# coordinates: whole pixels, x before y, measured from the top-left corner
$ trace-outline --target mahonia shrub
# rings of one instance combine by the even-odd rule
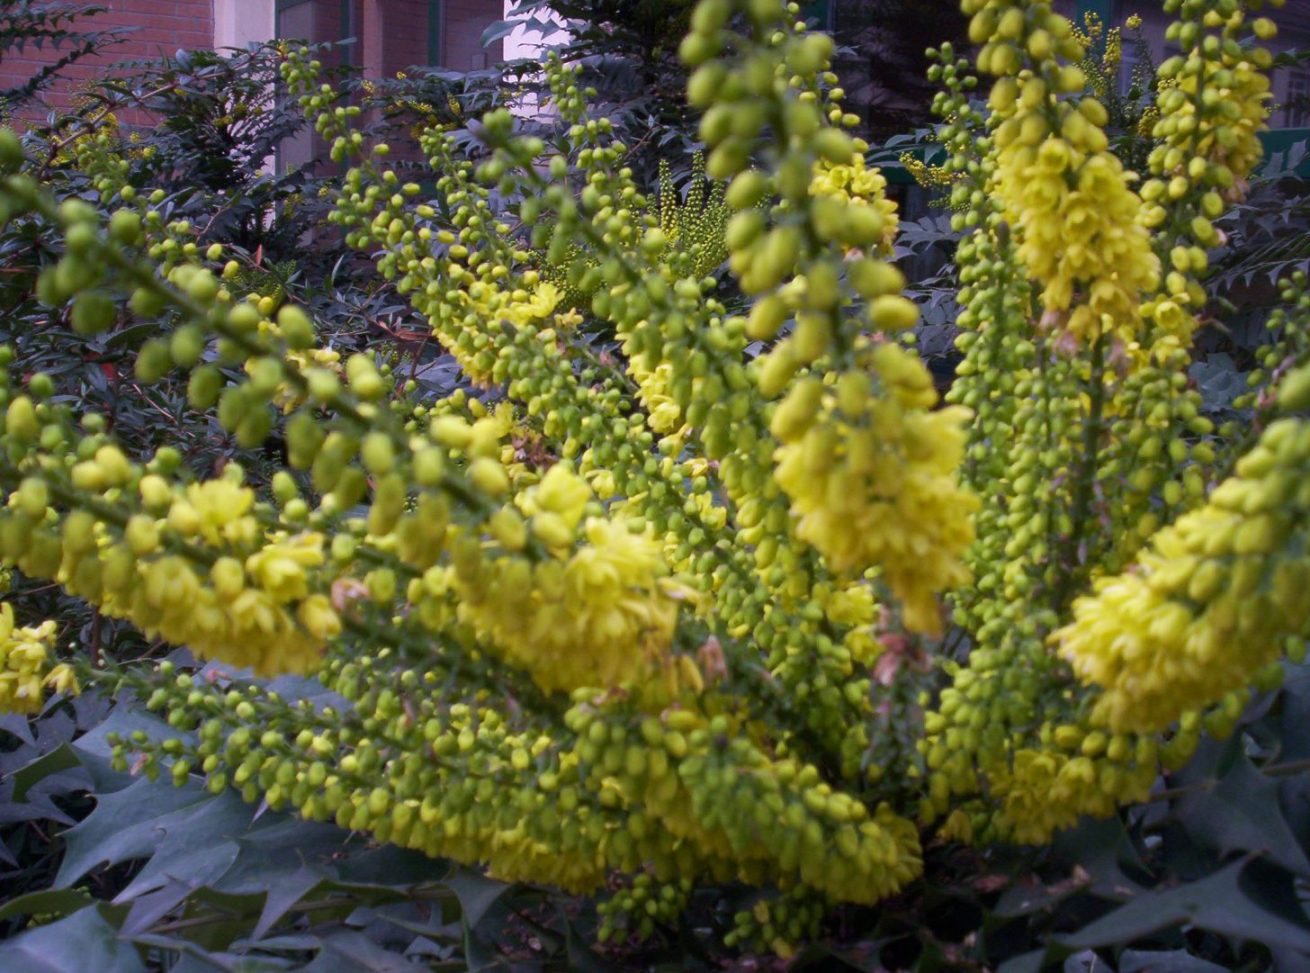
[[[184,736],[119,740],[118,761],[222,790],[521,880],[587,893],[607,889],[602,936],[673,924],[695,888],[738,881],[767,891],[727,940],[782,949],[813,934],[832,905],[877,903],[917,878],[927,841],[1042,843],[1077,820],[1144,799],[1162,771],[1185,762],[1203,732],[1227,733],[1251,690],[1277,680],[1282,653],[1300,654],[1309,619],[1310,431],[1304,281],[1288,283],[1243,435],[1216,437],[1186,376],[1191,345],[1206,316],[1206,254],[1221,241],[1213,221],[1243,195],[1270,100],[1260,0],[1166,0],[1180,54],[1161,65],[1147,168],[1131,172],[1112,151],[1071,24],[1036,0],[964,0],[976,61],[936,51],[937,109],[959,245],[962,363],[944,404],[911,344],[917,313],[890,258],[898,219],[828,67],[834,45],[781,0],[702,0],[682,46],[714,188],[680,213],[647,197],[568,65],[545,65],[561,137],[524,136],[504,109],[483,118],[481,160],[468,161],[439,126],[420,133],[436,190],[402,179],[307,53],[288,53],[282,77],[346,171],[331,218],[346,245],[370,256],[464,370],[470,390],[427,401],[367,353],[340,360],[299,305],[241,292],[241,266],[103,167],[100,210],[79,199],[58,204],[26,170],[17,138],[0,137],[3,217],[59,224],[64,252],[37,282],[37,297],[90,336],[130,319],[159,325],[135,361],[140,382],[183,376],[194,411],[212,415],[243,448],[278,442],[286,467],[259,483],[236,464],[197,478],[170,448],[132,456],[104,421],[4,354],[0,553],[8,563],[223,669],[95,663],[4,617],[0,704],[30,711],[43,693],[91,686],[138,695]],[[338,695],[332,706],[281,699],[257,676],[314,671]],[[712,275],[724,259],[733,287]]]

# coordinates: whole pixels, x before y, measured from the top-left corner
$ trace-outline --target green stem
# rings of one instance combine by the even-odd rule
[[[1104,377],[1106,334],[1099,333],[1091,348],[1090,407],[1084,428],[1081,463],[1076,478],[1071,510],[1071,527],[1065,547],[1065,552],[1058,566],[1061,572],[1054,605],[1057,612],[1063,611],[1081,574],[1078,568],[1080,564],[1079,549],[1085,537],[1091,517],[1091,504],[1096,478],[1099,441],[1104,431],[1104,411],[1106,392]]]

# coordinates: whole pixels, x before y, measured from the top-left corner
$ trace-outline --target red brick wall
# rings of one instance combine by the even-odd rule
[[[481,35],[488,25],[503,15],[503,0],[442,0],[441,11],[439,67],[465,71],[496,63],[502,56],[501,41],[484,50],[481,44]],[[384,0],[382,7],[385,38],[383,46],[383,70],[388,76],[410,67],[428,65],[430,61],[430,0]]]
[[[346,32],[346,26],[342,22],[342,4],[336,0],[321,0],[314,4],[315,31],[312,40],[319,43],[336,42],[342,39]],[[359,63],[360,54],[357,43],[349,48],[335,48],[332,53],[323,57],[325,63],[335,65],[342,63]],[[352,5],[350,16],[351,35],[358,40],[360,17],[359,4],[357,0]]]
[[[428,42],[429,34],[429,0],[388,0],[384,4],[383,72],[388,76],[414,66],[427,65],[429,60]]]
[[[503,41],[497,41],[485,49],[479,42],[482,34],[489,24],[503,17],[503,4],[498,0],[445,0],[443,18],[443,39],[442,66],[453,70],[466,71],[493,65],[503,58]]]
[[[109,9],[103,14],[78,22],[84,29],[133,28],[122,39],[96,58],[88,58],[64,71],[65,79],[47,92],[50,105],[67,107],[78,84],[101,75],[114,62],[156,58],[183,48],[212,47],[214,40],[212,0],[101,0]],[[495,63],[503,56],[501,41],[484,50],[479,40],[486,26],[503,15],[503,0],[442,0],[440,66],[455,70],[471,70]],[[382,71],[389,76],[405,68],[429,63],[429,0],[382,0],[379,6],[383,18]],[[23,84],[42,66],[58,59],[58,52],[29,48],[0,60],[0,86]],[[341,0],[314,0],[310,6],[314,41],[335,41],[341,37]],[[354,0],[353,34],[361,40],[364,23],[362,0]],[[348,58],[358,66],[364,61],[361,43],[357,43]]]
[[[108,9],[104,14],[74,22],[74,27],[92,30],[120,27],[137,29],[125,33],[122,40],[106,49],[103,54],[83,60],[63,70],[64,79],[47,90],[46,97],[50,105],[68,107],[79,84],[103,74],[108,67],[118,61],[150,59],[173,53],[180,48],[213,47],[213,23],[212,0],[101,0]],[[48,46],[40,50],[28,46],[21,53],[9,52],[0,63],[0,85],[7,87],[23,83],[31,78],[40,67],[58,59],[62,51],[54,51]]]
[[[380,24],[381,44],[375,38],[363,37],[361,47],[363,69],[368,76],[394,77],[397,72],[430,65],[433,59],[430,48],[432,4],[427,0],[363,0],[372,10],[366,11],[359,24],[365,34],[371,25]],[[488,25],[502,16],[504,0],[443,0],[438,6],[440,47],[434,66],[456,70],[468,70],[494,63],[501,58],[501,44],[484,51],[479,40]],[[421,161],[422,155],[416,143],[399,133],[390,136],[393,163],[412,163]]]

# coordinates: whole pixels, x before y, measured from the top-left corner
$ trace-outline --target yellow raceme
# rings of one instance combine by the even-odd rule
[[[146,634],[257,675],[314,671],[348,706],[299,709],[245,676],[216,686],[164,662],[105,671],[55,662],[53,623],[22,629],[0,608],[0,708],[30,713],[80,680],[134,692],[186,734],[180,745],[120,744],[170,772],[431,855],[484,866],[495,877],[603,894],[606,936],[647,935],[678,918],[694,889],[732,881],[770,890],[735,918],[731,941],[791,953],[835,904],[876,905],[922,875],[924,840],[1041,843],[1078,821],[1139,801],[1209,733],[1226,731],[1287,640],[1309,625],[1307,380],[1296,369],[1257,415],[1282,414],[1222,479],[1229,430],[1218,437],[1187,374],[1217,217],[1245,191],[1268,101],[1263,22],[1185,11],[1171,34],[1183,48],[1158,85],[1145,183],[1111,150],[1099,87],[1120,54],[1117,32],[1079,34],[1038,0],[965,0],[976,63],[945,47],[934,55],[945,161],[920,175],[947,190],[958,246],[960,361],[945,407],[913,341],[920,312],[894,259],[899,217],[831,69],[833,43],[783,0],[701,0],[682,48],[706,151],[683,195],[667,166],[648,196],[613,120],[591,116],[581,75],[552,59],[544,69],[559,135],[547,144],[501,109],[485,116],[476,161],[430,116],[418,136],[436,176],[434,191],[389,166],[305,52],[287,51],[284,80],[346,171],[330,220],[406,301],[472,386],[434,401],[408,373],[407,346],[335,351],[291,295],[236,297],[241,265],[128,184],[106,137],[78,148],[116,212],[108,217],[10,178],[13,145],[0,137],[0,204],[64,231],[64,251],[36,285],[37,298],[88,333],[128,318],[162,323],[136,359],[139,382],[183,379],[189,403],[241,448],[288,461],[263,483],[230,461],[219,476],[197,477],[171,448],[138,459],[110,430],[0,350],[0,555],[26,577],[50,580]],[[1278,375],[1304,358],[1299,338],[1266,355]],[[974,68],[994,78],[986,104],[975,97]],[[1105,37],[1107,59],[1092,72],[1087,46]],[[1306,326],[1302,307],[1277,321],[1291,335]],[[1283,299],[1308,307],[1303,280]]]
[[[1049,11],[1031,21],[1022,16],[1032,4],[993,0],[974,19],[993,11],[1002,17],[1013,15],[1029,34],[997,49],[1014,52],[1026,41],[1028,51],[991,60],[991,70],[1002,77],[994,84],[989,102],[1002,120],[996,131],[996,187],[1018,236],[1018,257],[1040,285],[1046,324],[1087,342],[1109,334],[1129,345],[1140,339],[1141,325],[1138,309],[1142,294],[1155,288],[1160,271],[1143,218],[1143,202],[1130,186],[1132,176],[1109,150],[1103,127],[1107,118],[1105,108],[1092,97],[1078,97],[1085,80],[1080,69],[1057,62],[1054,46],[1037,42],[1038,35],[1067,39],[1072,31],[1067,21]],[[1024,58],[1029,58],[1033,69],[1024,72]],[[1076,55],[1079,46],[1073,42],[1067,53]]]
[[[1095,593],[1074,603],[1072,622],[1051,637],[1081,679],[1104,689],[1093,710],[1098,721],[1115,731],[1152,731],[1167,728],[1187,710],[1217,702],[1279,655],[1284,637],[1300,634],[1310,617],[1310,602],[1304,597],[1310,569],[1302,554],[1310,499],[1301,488],[1310,458],[1310,426],[1303,420],[1281,419],[1263,433],[1255,448],[1237,464],[1236,475],[1218,486],[1204,504],[1156,534],[1133,571],[1097,581]]]
[[[439,569],[424,582],[437,594],[452,591],[457,597],[457,614],[479,638],[514,665],[523,668],[543,690],[568,692],[581,688],[632,685],[670,671],[673,634],[680,608],[692,591],[672,578],[660,545],[649,530],[635,530],[627,520],[584,516],[594,497],[584,480],[565,463],[557,464],[519,497],[520,511],[492,524],[504,551],[484,550],[476,539],[466,534],[452,545],[457,552],[453,566]],[[520,553],[530,537],[547,547],[548,555],[535,560]]]
[[[874,368],[892,392],[886,400],[869,397],[842,405],[840,395],[800,386],[776,413],[774,425],[782,440],[777,452],[777,481],[791,498],[798,536],[817,548],[836,572],[860,572],[876,566],[904,608],[905,624],[913,630],[936,633],[942,628],[936,595],[966,583],[970,575],[959,557],[973,539],[970,516],[978,503],[958,482],[956,472],[963,456],[966,410],[957,406],[930,412],[921,407],[936,397],[926,373],[916,359],[888,344],[874,351]],[[795,423],[778,418],[796,410],[811,389],[819,395],[813,414]]]
[[[115,447],[103,447],[72,479],[117,496],[123,480],[136,478],[140,506],[120,524],[108,523],[80,510],[66,516],[59,531],[34,525],[35,506],[25,499],[38,493],[48,496],[40,480],[31,479],[26,492],[12,493],[6,512],[5,557],[34,576],[48,570],[70,591],[99,605],[107,615],[129,619],[147,635],[190,647],[196,654],[265,674],[316,669],[328,640],[341,632],[341,621],[313,574],[326,563],[323,534],[267,532],[253,513],[254,492],[228,476],[175,489],[156,473],[139,477]]]
[[[1240,190],[1224,160],[1197,150],[1194,136],[1224,125],[1227,112],[1261,124],[1260,95],[1221,110],[1214,90],[1203,98],[1209,117],[1175,121],[1158,130],[1170,143],[1152,152],[1149,175],[1165,165],[1176,178],[1168,188],[1149,181],[1135,195],[1133,179],[1104,149],[1101,106],[1089,102],[1073,66],[1089,38],[1074,37],[1042,4],[981,2],[965,4],[984,52],[978,66],[1000,76],[991,94],[993,135],[965,99],[962,68],[943,51],[941,74],[952,95],[941,103],[949,170],[964,173],[952,196],[956,229],[971,230],[960,248],[965,356],[950,398],[979,410],[969,451],[970,484],[984,493],[969,561],[978,581],[956,593],[957,619],[977,639],[969,663],[958,668],[927,723],[922,751],[931,770],[923,820],[950,820],[955,831],[976,841],[996,836],[1039,843],[1083,814],[1101,815],[1145,796],[1161,763],[1177,768],[1196,746],[1198,716],[1213,704],[1205,726],[1231,725],[1235,687],[1268,670],[1251,658],[1208,685],[1164,681],[1125,661],[1200,678],[1204,669],[1138,635],[1154,604],[1133,567],[1121,574],[1145,540],[1201,499],[1214,454],[1211,425],[1185,378],[1207,247],[1214,244],[1209,223]],[[1181,77],[1195,77],[1192,94],[1236,80],[1219,72],[1233,45],[1204,40],[1207,31],[1239,39],[1245,11],[1221,23],[1189,8],[1184,18],[1196,17],[1195,44],[1162,81],[1155,116],[1194,113],[1193,100],[1169,95]],[[1060,627],[1081,646],[1074,666],[1083,676],[1096,667],[1115,688],[1076,687],[1047,639]],[[1125,603],[1087,599],[1086,629],[1078,600],[1072,625],[1063,604],[1099,575]],[[1099,155],[1098,209],[1089,215],[1081,191],[1083,167]],[[1100,257],[1141,253],[1144,242],[1155,252],[1127,274]],[[1164,714],[1140,707],[1143,679],[1159,685]],[[1039,217],[1036,227],[1045,247],[1034,247],[1014,223]],[[1106,354],[1098,366],[1078,350],[1100,339]],[[1122,715],[1107,747],[1106,716],[1136,712],[1141,725]],[[1044,303],[1032,312],[1024,293],[1030,276]],[[1273,658],[1279,639],[1261,635],[1261,659]],[[1120,241],[1086,259],[1087,240]],[[1100,420],[1106,431],[1088,439],[1088,426]],[[1101,444],[1095,458],[1084,451],[1093,438]],[[1083,476],[1095,481],[1085,493],[1076,485]],[[1099,610],[1098,637],[1088,639]],[[1261,54],[1239,55],[1253,65]]]
[[[898,211],[895,202],[886,198],[887,180],[877,168],[868,167],[863,157],[857,154],[851,163],[836,163],[826,160],[816,162],[810,184],[810,193],[816,197],[828,197],[867,207],[875,213],[882,227],[881,236],[876,249],[889,255],[898,230]]]
[[[57,623],[49,619],[32,627],[16,627],[12,604],[0,604],[0,712],[37,713],[45,702],[45,689],[52,689],[57,692],[78,692],[77,681],[70,667],[64,663],[54,663],[51,657],[52,644],[57,628]]]

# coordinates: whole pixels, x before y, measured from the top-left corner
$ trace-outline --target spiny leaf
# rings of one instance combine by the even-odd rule
[[[1146,893],[1075,932],[1058,937],[1057,941],[1072,948],[1092,948],[1132,942],[1163,930],[1188,925],[1241,939],[1289,947],[1305,954],[1310,962],[1310,923],[1303,915],[1299,921],[1293,921],[1271,912],[1248,895],[1240,878],[1251,861],[1247,859],[1234,862],[1204,879],[1173,888]]]
[[[88,973],[91,969],[97,973],[147,973],[147,968],[134,947],[121,939],[102,915],[99,907],[87,907],[60,921],[32,929],[0,945],[0,969],[33,973]]]
[[[1264,853],[1272,861],[1298,875],[1310,877],[1310,863],[1287,823],[1279,804],[1279,783],[1258,771],[1245,755],[1240,755],[1225,775],[1211,789],[1197,789],[1184,796],[1177,809],[1177,817],[1195,840],[1225,856],[1237,852]]]

